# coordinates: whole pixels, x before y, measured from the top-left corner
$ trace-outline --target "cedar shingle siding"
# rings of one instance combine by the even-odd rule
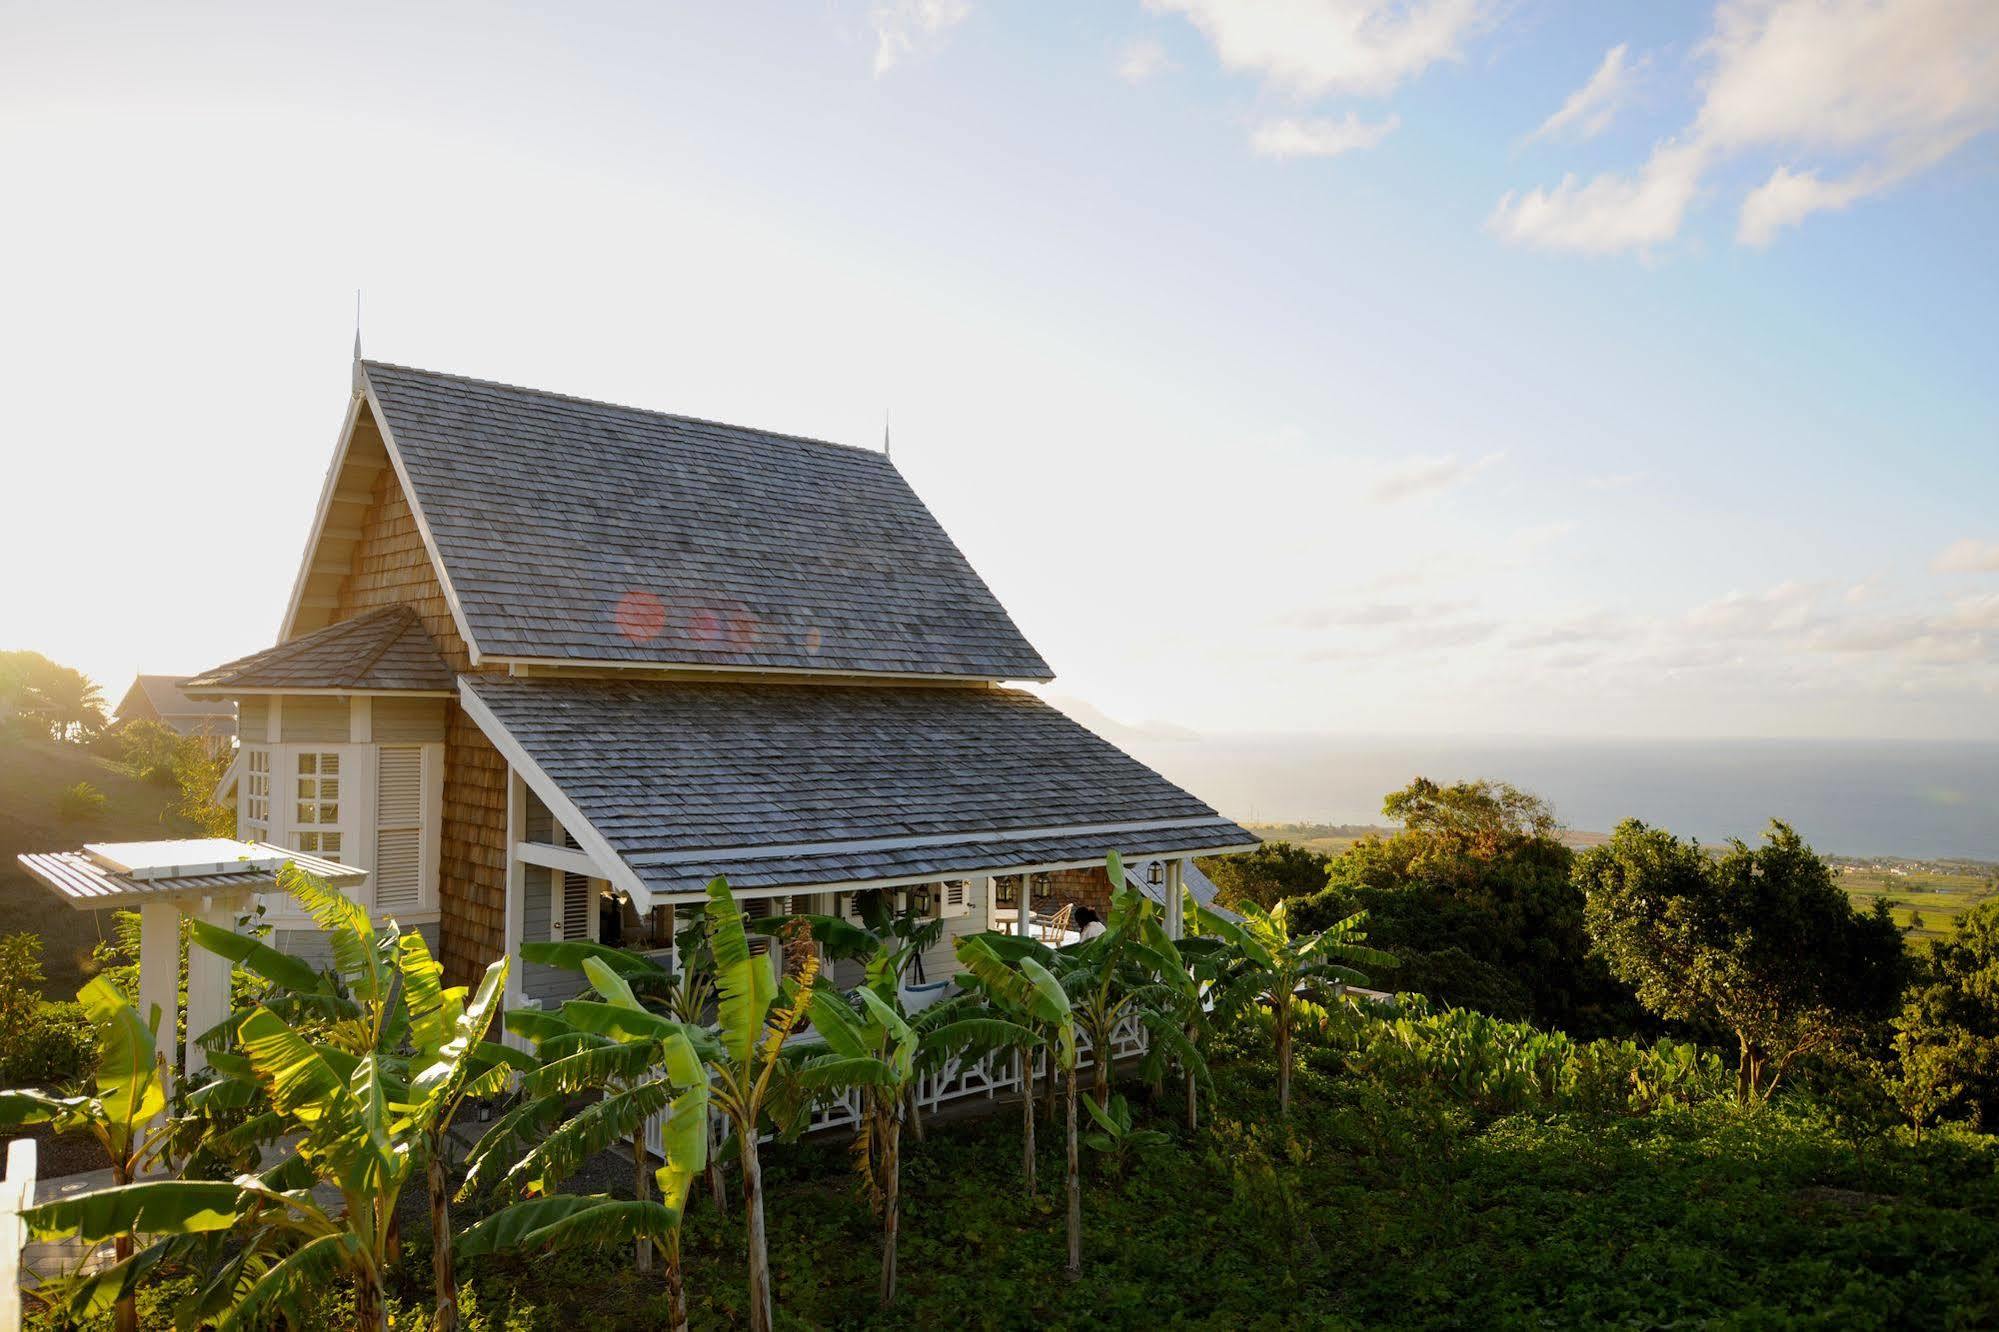
[[[445,763],[439,885],[443,961],[451,984],[472,984],[485,966],[504,953],[506,776],[505,762],[453,699],[445,702]],[[470,663],[433,566],[393,471],[384,467],[362,524],[363,536],[355,548],[352,569],[342,583],[334,618],[336,622],[382,607],[404,605],[414,608],[439,655],[456,671],[470,671]]]

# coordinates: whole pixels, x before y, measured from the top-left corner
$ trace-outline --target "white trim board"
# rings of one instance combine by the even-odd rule
[[[1017,866],[1003,866],[961,870],[938,871],[876,879],[801,883],[747,888],[730,887],[733,895],[740,901],[795,894],[854,891],[900,887],[971,878],[999,878],[1104,866],[1104,857],[1099,855],[1088,858]],[[1260,842],[1164,852],[1132,852],[1126,854],[1147,859],[1173,859],[1238,854],[1255,850]],[[707,900],[705,890],[684,892],[653,892],[650,900],[657,905],[698,904]]]
[[[507,760],[521,778],[601,869],[600,876],[627,895],[640,910],[650,910],[656,897],[551,778],[546,774],[476,694],[467,680],[460,679],[460,703],[466,714]]]
[[[473,668],[481,665],[482,657],[434,536],[424,515],[419,498],[412,484],[384,412],[380,405],[365,365],[357,365],[361,373],[361,383],[377,429],[381,436],[390,466],[396,477],[420,538],[432,563],[433,569]]]
[[[1054,676],[999,676],[964,674],[931,674],[900,671],[763,666],[653,660],[629,661],[606,659],[488,655],[479,659],[486,665],[506,665],[513,675],[560,675],[566,672],[652,673],[665,676],[760,677],[802,677],[825,683],[941,685],[992,686],[1015,680],[1039,683],[1051,682]]]

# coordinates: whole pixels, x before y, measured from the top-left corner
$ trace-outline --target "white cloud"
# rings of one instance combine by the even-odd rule
[[[1985,542],[1970,537],[1954,542],[1933,560],[1932,568],[1935,572],[1958,573],[1999,572],[1999,541]]]
[[[1646,251],[1674,238],[1698,190],[1705,154],[1697,145],[1663,144],[1636,176],[1604,172],[1583,185],[1571,174],[1552,190],[1540,189],[1504,195],[1488,219],[1488,228],[1510,242],[1587,253]]]
[[[1146,0],[1153,11],[1184,14],[1208,38],[1225,68],[1261,76],[1279,90],[1310,98],[1330,93],[1381,96],[1438,62],[1460,58],[1464,40],[1488,21],[1494,0]]]
[[[1608,51],[1590,79],[1574,93],[1529,136],[1529,141],[1556,137],[1593,138],[1607,129],[1629,95],[1638,66],[1627,61],[1628,44],[1619,44]]]
[[[1252,133],[1252,148],[1257,156],[1284,159],[1303,156],[1329,157],[1376,146],[1399,126],[1399,117],[1392,115],[1379,122],[1364,122],[1350,112],[1342,119],[1281,119],[1265,122]]]
[[[941,39],[942,35],[968,17],[972,7],[969,0],[885,0],[870,9],[870,22],[876,34],[877,43],[873,66],[874,76],[879,77],[921,49]]]
[[[1131,41],[1119,55],[1116,67],[1118,78],[1135,85],[1176,68],[1161,42],[1150,38],[1142,38]]]
[[[1390,469],[1376,479],[1370,491],[1372,498],[1381,503],[1393,503],[1448,488],[1499,462],[1504,454],[1492,453],[1473,460],[1454,455],[1425,459],[1415,459]]]
[[[1571,176],[1554,189],[1503,197],[1491,220],[1492,229],[1511,242],[1588,252],[1646,251],[1676,237],[1704,174],[1725,160],[1751,154],[1782,157],[1767,179],[1743,199],[1737,236],[1743,244],[1760,245],[1814,213],[1841,208],[1885,191],[1941,161],[1970,139],[1999,126],[1999,4],[1989,0],[1722,0],[1701,54],[1708,67],[1699,112],[1683,134],[1660,145],[1637,174],[1607,173],[1580,187]]]

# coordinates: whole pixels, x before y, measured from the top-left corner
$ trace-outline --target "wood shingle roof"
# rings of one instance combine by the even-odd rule
[[[461,693],[483,727],[499,727],[653,893],[697,892],[717,874],[739,887],[812,886],[1096,860],[1112,849],[1132,855],[1214,850],[1254,844],[1255,838],[1201,801],[1030,694],[1011,689],[955,686],[839,686],[466,676]]]
[[[562,662],[1005,679],[1050,679],[1050,669],[887,457],[868,450],[373,362],[361,363],[367,390],[429,534],[478,657]]]
[[[395,606],[364,614],[203,672],[182,683],[184,691],[226,695],[243,690],[311,690],[449,692],[456,679],[410,606]]]

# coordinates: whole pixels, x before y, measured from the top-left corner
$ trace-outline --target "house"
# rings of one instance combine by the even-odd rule
[[[932,981],[955,972],[954,937],[994,927],[1031,928],[1009,902],[1058,903],[1103,891],[1106,852],[1161,864],[1150,891],[1177,906],[1189,857],[1247,849],[1253,835],[1018,685],[1053,674],[885,453],[357,359],[352,394],[275,646],[183,681],[188,696],[237,704],[241,744],[224,789],[235,798],[241,838],[266,852],[340,866],[359,901],[431,938],[456,984],[532,939],[599,939],[673,960],[674,925],[721,875],[753,915],[854,912],[857,892],[879,890],[950,923],[922,965]],[[156,866],[154,879],[72,852],[63,869],[116,896],[142,881],[157,916],[200,890],[161,891],[201,865]],[[517,964],[508,977],[509,1005],[557,1002],[576,986],[572,974]],[[262,898],[283,946],[310,951],[312,928],[282,898]]]
[[[114,710],[114,718],[121,723],[136,720],[148,720],[164,725],[183,736],[201,735],[210,738],[219,749],[225,749],[236,734],[236,708],[228,700],[216,698],[191,698],[181,689],[190,677],[147,674],[139,674]]]

